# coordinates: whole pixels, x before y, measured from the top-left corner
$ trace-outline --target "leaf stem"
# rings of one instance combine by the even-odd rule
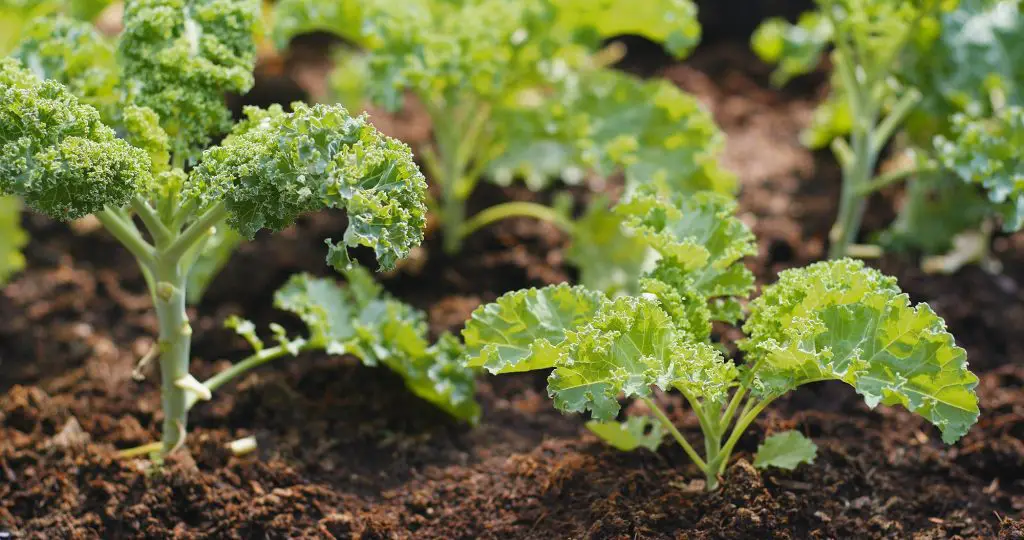
[[[129,459],[162,451],[163,444],[158,441],[138,446],[120,450],[117,454],[120,459]]]
[[[557,226],[572,235],[575,225],[571,219],[555,209],[538,203],[523,201],[510,201],[493,206],[478,213],[465,223],[459,232],[460,238],[464,238],[491,224],[504,219],[519,217],[527,217],[549,222]]]
[[[902,95],[888,114],[878,125],[873,131],[871,138],[871,143],[870,152],[876,155],[880,152],[899,126],[906,118],[912,110],[921,100],[924,96],[916,89],[912,88]]]
[[[754,405],[754,399],[752,396],[744,407],[743,411],[729,437],[723,446],[721,451],[714,464],[715,469],[713,473],[718,474],[723,473],[734,448],[740,438],[749,426],[757,417],[775,398],[771,398],[758,402]]]
[[[211,227],[215,226],[227,217],[228,213],[227,209],[222,201],[218,201],[201,215],[198,219],[187,227],[180,235],[176,237],[164,251],[163,255],[168,259],[178,260],[196,243],[206,235]]]
[[[911,176],[925,172],[929,172],[936,169],[929,167],[915,167],[911,166],[886,172],[876,177],[871,181],[861,186],[857,191],[862,195],[867,195],[879,190],[887,186],[904,180]]]
[[[152,268],[156,261],[155,248],[142,237],[135,225],[121,217],[112,209],[108,208],[95,214],[100,223],[123,245],[129,250],[143,268],[148,269]]]
[[[276,359],[287,355],[304,351],[309,346],[305,344],[297,350],[282,344],[277,346],[263,349],[236,363],[213,376],[202,383],[206,388],[212,392],[241,375],[259,366]],[[187,408],[191,409],[198,400],[198,396],[190,394],[187,403]]]
[[[675,439],[689,457],[702,471],[707,471],[708,465],[699,455],[682,434],[674,425],[661,408],[656,405],[652,399],[644,396],[643,400],[655,415],[656,417]]]
[[[152,236],[156,245],[161,246],[167,242],[171,235],[170,231],[165,225],[155,210],[151,207],[147,201],[136,195],[131,202],[132,208],[139,217]]]

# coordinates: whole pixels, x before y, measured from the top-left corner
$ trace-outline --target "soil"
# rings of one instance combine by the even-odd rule
[[[1004,270],[997,276],[971,266],[952,276],[926,275],[911,256],[894,254],[871,263],[896,276],[915,301],[927,301],[944,317],[980,378],[981,420],[959,444],[947,448],[927,423],[902,409],[881,407],[871,412],[854,392],[838,382],[803,388],[774,405],[742,439],[723,488],[710,495],[678,446],[624,453],[607,448],[583,428],[582,419],[555,412],[545,394],[543,374],[480,378],[479,395],[485,414],[476,428],[458,424],[408,394],[397,377],[346,358],[310,355],[264,367],[194,409],[187,451],[175,453],[161,470],[141,460],[118,460],[116,450],[149,442],[159,434],[159,396],[154,374],[141,383],[131,378],[134,361],[149,348],[157,329],[141,277],[130,257],[106,235],[29,216],[29,268],[0,293],[0,529],[20,538],[221,537],[512,538],[1024,538],[1024,297],[1024,237],[998,237],[993,249]],[[749,262],[762,282],[770,282],[779,270],[821,259],[837,198],[840,174],[830,155],[806,151],[797,139],[821,93],[824,74],[808,76],[780,92],[768,83],[768,71],[726,30],[684,64],[652,67],[705,101],[729,137],[724,162],[742,178],[741,212],[759,238],[759,254]],[[413,263],[383,280],[391,292],[428,312],[432,331],[457,330],[473,308],[507,290],[573,279],[561,257],[567,239],[548,225],[515,219],[474,235],[460,258],[444,257],[433,234]],[[195,373],[201,378],[245,354],[245,343],[219,326],[226,315],[243,312],[262,327],[283,317],[270,308],[272,293],[294,271],[324,273],[322,239],[344,229],[343,216],[316,214],[286,232],[244,245],[195,311]],[[797,428],[819,443],[818,459],[791,472],[754,470],[750,456],[766,433]],[[898,191],[872,199],[866,235],[884,226],[898,203]],[[675,394],[657,396],[686,434],[697,435],[696,423]],[[551,196],[484,186],[471,203],[478,208],[502,199]],[[224,445],[249,434],[260,442],[256,453],[239,459]],[[412,133],[428,133],[415,118],[392,120]]]

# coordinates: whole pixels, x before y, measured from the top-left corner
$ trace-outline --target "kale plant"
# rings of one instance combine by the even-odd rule
[[[906,198],[895,223],[879,238],[887,247],[916,249],[929,254],[952,250],[958,235],[978,227],[998,209],[946,167],[931,145],[935,137],[953,138],[954,116],[985,118],[997,114],[1006,106],[1021,105],[1024,70],[1019,66],[1021,24],[1019,0],[896,1],[892,0],[817,0],[819,10],[803,14],[795,25],[776,18],[765,22],[752,39],[754,48],[763,59],[779,64],[773,77],[777,85],[814,69],[829,46],[833,69],[831,94],[816,112],[811,126],[804,134],[805,143],[816,149],[830,144],[844,171],[838,219],[831,233],[830,257],[843,257],[857,237],[867,197],[880,188],[908,180]],[[906,151],[893,167],[878,172],[879,160],[887,146]]]
[[[353,116],[340,106],[294,104],[291,113],[277,106],[266,109],[247,108],[245,120],[234,124],[224,99],[227,92],[244,92],[252,85],[259,3],[254,0],[134,0],[125,3],[124,30],[113,49],[84,24],[60,16],[39,22],[46,30],[30,34],[13,56],[0,61],[0,194],[19,196],[28,207],[63,221],[93,215],[136,258],[149,289],[159,322],[159,341],[151,356],[159,357],[164,420],[160,454],[184,444],[190,402],[210,396],[211,387],[198,382],[189,372],[192,329],[185,308],[189,274],[218,228],[229,227],[248,239],[261,229],[281,230],[302,214],[328,208],[346,209],[349,223],[341,243],[331,244],[329,258],[336,267],[348,267],[347,247],[371,247],[382,268],[389,269],[423,239],[425,181],[414,163],[409,148],[378,133],[363,116]],[[210,145],[226,132],[228,136],[215,146]]]
[[[640,4],[615,0],[530,0],[511,2],[503,0],[377,0],[361,3],[325,3],[306,0],[284,0],[275,8],[275,35],[282,44],[297,33],[327,29],[361,47],[364,52],[339,54],[334,86],[336,97],[354,107],[368,100],[392,110],[406,106],[411,98],[424,106],[432,122],[433,138],[415,149],[438,193],[438,202],[429,201],[441,221],[446,251],[457,252],[467,235],[493,222],[510,217],[524,216],[550,221],[572,233],[578,228],[565,213],[544,205],[521,201],[505,202],[467,218],[466,202],[484,177],[502,186],[521,178],[533,190],[545,189],[555,177],[574,184],[590,175],[605,180],[623,173],[629,191],[642,184],[659,183],[668,191],[707,189],[731,193],[736,180],[716,164],[723,139],[708,115],[693,98],[666,81],[644,81],[607,67],[621,57],[621,47],[603,44],[604,38],[634,33],[664,44],[674,56],[683,57],[698,43],[700,30],[691,0],[662,0]]]
[[[846,382],[862,395],[869,406],[900,404],[938,427],[945,442],[954,443],[978,420],[977,379],[967,368],[965,352],[955,344],[944,323],[927,304],[913,305],[894,279],[847,258],[780,272],[777,282],[767,286],[750,303],[739,348],[743,353],[742,364],[727,359],[711,338],[712,321],[734,324],[744,316],[740,305],[754,289],[754,277],[741,260],[755,252],[754,239],[748,228],[732,214],[736,205],[726,197],[711,193],[663,198],[640,195],[617,205],[615,210],[627,233],[643,241],[661,256],[642,280],[640,294],[611,297],[601,291],[566,284],[511,292],[476,310],[463,332],[469,366],[484,368],[495,374],[551,369],[547,390],[559,411],[592,414],[591,429],[618,448],[655,447],[668,432],[705,475],[707,489],[714,489],[741,437],[768,405],[802,385],[831,380]],[[697,417],[703,437],[703,453],[697,450],[657,403],[654,389],[679,391]],[[758,464],[790,467],[813,458],[813,447],[796,434],[769,438],[758,455]],[[616,422],[622,397],[643,399],[654,417]]]

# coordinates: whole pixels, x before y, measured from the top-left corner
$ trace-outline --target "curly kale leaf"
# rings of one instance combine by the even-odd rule
[[[101,210],[106,206],[124,206],[149,177],[150,160],[144,152],[117,138],[113,130],[101,123],[98,111],[80,102],[60,83],[53,81],[41,81],[11,58],[0,62],[0,194],[14,194],[22,197],[28,205],[56,219],[75,219]]]
[[[758,448],[754,462],[755,467],[763,469],[775,467],[787,470],[793,470],[802,463],[813,463],[817,454],[817,447],[814,442],[807,438],[798,431],[790,430],[770,435]]]
[[[506,183],[515,176],[526,177],[531,188],[542,188],[551,177],[560,175],[567,179],[581,176],[580,170],[592,169],[606,178],[620,171],[625,174],[628,191],[653,188],[665,193],[675,192],[690,193],[706,190],[730,194],[737,188],[735,176],[721,168],[718,162],[725,138],[705,108],[694,98],[667,81],[644,81],[627,74],[608,69],[593,69],[566,78],[541,100],[524,100],[496,112],[496,145],[503,150],[488,167],[498,183]]]
[[[711,302],[709,315],[711,319],[733,322],[740,317],[737,298],[747,297],[753,289],[754,277],[742,262],[743,257],[756,255],[756,243],[753,235],[747,226],[735,216],[736,202],[726,196],[708,192],[703,192],[688,196],[677,194],[668,199],[645,196],[617,205],[616,212],[622,219],[626,230],[652,247],[662,258],[649,278],[661,281],[686,298],[692,298],[704,303]],[[706,335],[709,328],[696,333]]]
[[[934,144],[944,166],[966,182],[981,185],[987,191],[990,200],[1000,206],[1005,218],[1004,226],[1007,231],[1018,231],[1024,224],[1024,107],[1008,106],[990,118],[974,119],[964,115],[956,115],[953,120],[953,141],[939,136]]]
[[[363,44],[364,33],[363,26],[366,0],[359,1],[343,0],[326,2],[318,0],[281,0],[275,4],[272,15],[274,20],[272,34],[277,47],[285,48],[289,41],[296,36],[315,31],[327,31],[354,43]]]
[[[369,366],[383,365],[400,375],[412,392],[459,419],[476,422],[481,409],[474,399],[474,372],[461,364],[462,349],[457,340],[445,333],[434,345],[428,341],[425,314],[388,296],[363,268],[354,267],[348,271],[349,286],[342,286],[330,279],[316,278],[306,274],[294,275],[275,295],[275,305],[299,316],[306,324],[310,333],[306,347],[323,350],[330,354],[352,354]]]
[[[488,103],[498,103],[522,89],[532,87],[547,79],[548,60],[560,44],[550,30],[552,18],[551,5],[539,0],[509,2],[502,0],[469,0],[461,2],[409,2],[401,0],[377,0],[366,7],[365,28],[374,45],[368,53],[367,62],[372,81],[368,86],[374,101],[391,109],[401,107],[404,91],[412,91],[425,102],[438,107],[457,107],[467,96]]]
[[[654,300],[644,297],[622,297],[605,302],[591,320],[578,330],[567,333],[565,342],[558,346],[558,359],[549,378],[548,391],[558,409],[567,412],[591,411],[593,418],[602,421],[614,420],[620,409],[617,396],[634,397],[648,397],[653,385],[665,390],[675,388],[689,396],[716,402],[724,400],[736,374],[735,367],[723,360],[720,352],[710,345],[691,341],[688,335],[676,330],[669,315]]]
[[[694,342],[689,334],[676,328],[670,315],[661,308],[657,300],[646,297],[621,297],[613,300],[584,288],[559,285],[510,293],[476,310],[464,330],[469,366],[484,367],[494,374],[552,368],[548,390],[558,409],[568,412],[591,411],[596,420],[611,421],[619,411],[617,396],[648,396],[652,385],[665,389],[676,388],[692,396],[713,400],[723,399],[736,371],[710,344]]]
[[[951,443],[960,438],[978,419],[978,398],[973,391],[979,379],[968,370],[965,351],[956,346],[944,323],[926,303],[912,306],[908,297],[896,286],[896,280],[864,266],[860,261],[841,259],[781,272],[776,283],[765,288],[761,296],[752,302],[750,316],[743,327],[749,338],[740,345],[747,354],[745,363],[757,379],[760,392],[766,395],[781,395],[802,384],[824,380],[841,380],[853,386],[871,408],[878,404],[901,405],[927,419],[941,430],[944,442]]]
[[[566,333],[582,326],[595,314],[606,297],[601,293],[563,284],[537,289],[533,288],[505,294],[492,303],[481,306],[473,312],[462,333],[469,356],[469,366],[483,367],[493,374],[527,371],[552,367],[556,361],[555,348],[566,339]]]
[[[254,34],[259,15],[259,3],[254,0],[134,0],[126,3],[124,17],[124,31],[120,38],[118,51],[122,86],[131,101],[156,112],[164,129],[174,142],[173,151],[192,155],[208,144],[213,136],[229,130],[232,118],[225,102],[225,92],[246,92],[252,85],[256,51]]]
[[[70,92],[82,101],[105,112],[105,107],[112,106],[116,98],[117,73],[114,64],[114,47],[91,24],[60,15],[34,19],[25,31],[21,43],[11,54],[41,79],[50,79],[64,84]]]
[[[24,268],[25,260],[21,250],[27,244],[28,236],[21,226],[21,205],[15,197],[0,197],[0,284],[4,283],[10,276]]]
[[[343,240],[346,246],[365,246],[373,248],[381,268],[390,269],[414,247],[422,241],[425,224],[425,180],[415,164],[408,146],[378,133],[365,116],[353,117],[341,106],[307,105],[295,103],[293,113],[285,113],[278,105],[266,110],[248,108],[247,117],[220,146],[207,150],[189,178],[185,196],[195,197],[207,204],[222,200],[229,212],[228,224],[245,236],[251,237],[262,228],[279,230],[291,224],[301,214],[325,208],[345,208],[350,221]]]
[[[961,112],[977,116],[990,114],[993,100],[1014,105],[1024,105],[1024,68],[1018,60],[1024,52],[1024,40],[1019,39],[1024,29],[1024,20],[1021,16],[1019,0],[961,0],[951,9],[943,12],[930,32],[925,32],[908,51],[903,60],[906,66],[899,75],[922,91],[924,98],[921,108],[925,114],[914,120],[930,129],[929,137],[938,129],[944,130],[945,119],[952,114]]]
[[[627,0],[552,0],[558,12],[558,26],[573,34],[597,38],[589,41],[594,48],[599,45],[601,39],[624,35],[638,35],[659,43],[664,43],[668,51],[678,58],[687,56],[699,42],[701,37],[701,29],[697,17],[697,6],[690,0],[650,0],[638,3]]]

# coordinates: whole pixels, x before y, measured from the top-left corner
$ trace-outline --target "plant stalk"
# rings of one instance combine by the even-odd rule
[[[834,259],[846,256],[850,245],[854,242],[859,231],[866,204],[866,195],[861,192],[863,186],[869,183],[874,163],[874,159],[868,148],[868,138],[866,133],[853,133],[853,161],[849,167],[844,168],[841,191],[839,209],[836,221],[830,233],[829,259]]]
[[[189,376],[190,351],[192,332],[186,311],[186,295],[187,273],[180,268],[176,258],[163,258],[158,261],[154,274],[156,281],[155,308],[159,324],[159,339],[162,407],[164,415],[162,434],[163,453],[167,454],[182,445],[187,431],[188,392],[176,383]]]

